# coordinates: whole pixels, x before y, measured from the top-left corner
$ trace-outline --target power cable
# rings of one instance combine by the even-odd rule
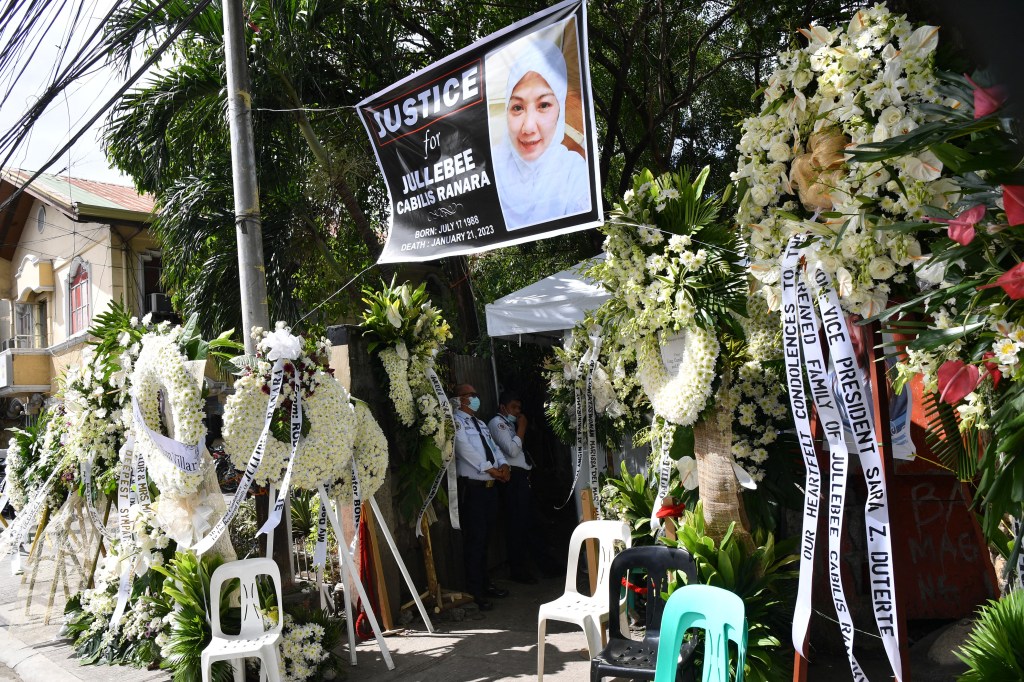
[[[136,70],[114,94],[65,145],[36,171],[26,182],[16,189],[14,193],[0,205],[0,212],[6,209],[24,191],[24,187],[39,177],[84,135],[103,114],[120,99],[123,94],[158,60],[174,41],[200,13],[205,10],[212,0],[199,0],[196,6],[154,51],[150,55],[138,70]],[[163,0],[162,5],[171,0]]]
[[[6,166],[17,148],[37,121],[57,96],[72,83],[102,61],[107,56],[100,43],[93,45],[101,35],[105,26],[116,14],[124,0],[115,3],[89,36],[73,60],[57,76],[37,100],[9,131],[0,137],[0,149],[9,149],[0,166]],[[156,50],[140,69],[127,81],[126,86],[115,95],[114,101],[150,67],[184,28],[209,5],[210,0],[201,0],[197,6]],[[110,38],[110,42],[116,42],[132,34],[173,0],[161,0],[129,27]],[[0,73],[4,70],[10,59],[0,52]],[[111,101],[90,121],[89,127],[111,106]],[[23,65],[20,75],[25,70]],[[58,156],[64,153],[62,149]]]

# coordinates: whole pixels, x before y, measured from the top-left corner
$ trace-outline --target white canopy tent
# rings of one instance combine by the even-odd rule
[[[485,306],[488,335],[493,338],[539,335],[561,339],[563,333],[585,317],[586,312],[597,308],[611,297],[600,284],[580,274],[605,257],[601,255],[543,279]]]
[[[511,341],[520,340],[554,345],[562,342],[565,335],[592,310],[598,308],[612,296],[601,285],[582,273],[606,257],[602,254],[538,281],[485,306],[487,330],[490,337]],[[643,448],[634,450],[624,443],[623,451],[614,453],[614,462],[610,463],[615,472],[624,457],[629,459],[629,470],[641,471],[646,464],[647,453]],[[608,465],[603,446],[599,445],[600,453],[599,462],[602,472]],[[577,481],[577,491],[587,487],[585,470]],[[582,513],[580,497],[576,497],[577,512]],[[497,385],[497,372],[495,367],[495,382]]]

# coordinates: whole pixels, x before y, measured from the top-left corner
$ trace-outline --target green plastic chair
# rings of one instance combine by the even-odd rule
[[[685,632],[692,627],[705,629],[705,639],[702,682],[729,682],[729,641],[735,642],[738,650],[736,682],[742,682],[747,646],[747,627],[744,604],[740,597],[724,589],[705,585],[689,585],[676,589],[666,603],[662,618],[661,634],[656,663],[655,682],[675,682],[680,651]]]

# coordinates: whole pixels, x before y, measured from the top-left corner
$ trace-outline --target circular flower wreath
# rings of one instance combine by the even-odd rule
[[[718,337],[712,332],[696,326],[684,329],[675,342],[683,347],[676,374],[671,376],[662,358],[661,344],[655,334],[641,339],[637,355],[639,380],[656,413],[668,421],[681,426],[693,425],[703,411],[711,392],[719,350]]]
[[[350,405],[348,391],[306,353],[300,353],[298,358],[284,363],[285,381],[277,401],[276,412],[287,420],[296,390],[301,391],[301,403],[304,421],[309,423],[308,433],[300,439],[290,485],[303,490],[316,490],[318,485],[335,481],[349,472],[356,417]],[[246,467],[262,432],[270,391],[272,364],[259,357],[255,366],[236,381],[234,394],[228,398],[225,408],[223,434],[225,449],[235,467],[242,469]],[[272,434],[267,440],[263,458],[254,480],[261,485],[278,485],[285,474],[292,446]],[[301,343],[301,337],[292,337]]]
[[[203,481],[210,457],[203,457],[199,470],[192,472],[182,471],[170,461],[150,435],[149,430],[158,431],[161,420],[159,395],[162,391],[170,411],[169,437],[188,446],[202,445],[205,437],[205,427],[202,421],[203,403],[200,384],[189,368],[188,361],[178,347],[177,340],[173,335],[148,334],[142,338],[142,348],[131,379],[134,393],[146,425],[134,423],[132,428],[136,448],[141,450],[146,462],[149,475],[161,492],[183,497],[196,493]]]
[[[387,473],[389,452],[387,439],[366,404],[354,399],[353,404],[356,423],[352,454],[359,480],[361,497],[365,500],[372,496],[383,484]],[[348,467],[333,487],[332,494],[344,504],[352,503],[351,467]]]

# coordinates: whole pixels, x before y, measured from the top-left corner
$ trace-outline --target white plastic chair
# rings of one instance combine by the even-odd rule
[[[540,605],[538,613],[538,644],[537,657],[538,681],[543,680],[546,620],[556,620],[575,624],[581,627],[586,635],[591,659],[602,651],[602,624],[608,621],[609,607],[607,598],[610,566],[616,552],[615,543],[622,542],[627,549],[631,544],[630,528],[626,523],[617,521],[587,521],[577,526],[570,540],[568,564],[564,594],[556,600]],[[597,553],[598,558],[596,590],[592,596],[580,594],[577,588],[577,567],[584,540],[595,539],[598,543]],[[596,570],[591,566],[589,570]]]
[[[244,682],[244,658],[252,656],[260,658],[262,665],[261,679],[271,682],[280,682],[279,647],[283,625],[283,607],[280,571],[276,563],[269,558],[254,558],[226,563],[217,568],[211,577],[210,592],[212,641],[203,651],[201,657],[203,682],[210,682],[212,664],[217,661],[228,660],[232,664],[235,682]],[[241,624],[239,634],[225,634],[221,628],[219,606],[222,586],[226,582],[236,578],[240,580]],[[278,613],[277,623],[269,630],[264,630],[264,621],[261,613],[256,578],[261,575],[270,575],[277,597]]]

